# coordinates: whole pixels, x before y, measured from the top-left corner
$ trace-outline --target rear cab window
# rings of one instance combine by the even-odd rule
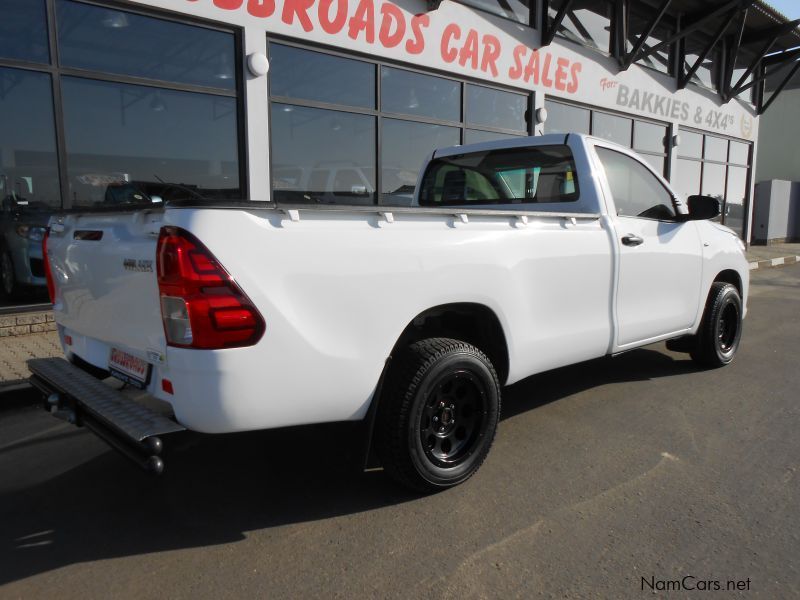
[[[477,151],[432,159],[422,180],[419,195],[419,205],[423,207],[440,207],[461,206],[473,208],[517,209],[534,211],[551,209],[564,210],[579,200],[580,192],[575,161],[570,148],[565,145],[546,145]]]

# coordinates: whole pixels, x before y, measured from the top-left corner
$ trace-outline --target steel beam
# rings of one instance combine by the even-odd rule
[[[737,14],[739,9],[736,7],[731,11],[718,29],[710,43],[708,43],[689,70],[684,74],[682,68],[678,75],[678,88],[683,89],[691,78],[697,71],[705,59],[721,38]]]
[[[732,79],[740,46],[744,31],[745,23],[749,9],[745,7],[741,14],[736,34],[731,39],[726,58],[723,82],[721,89],[721,94],[725,102],[729,101],[731,97],[730,93],[732,89]]]
[[[682,25],[680,29],[676,33],[660,43],[642,52],[638,58],[655,53],[672,44],[676,41],[684,38],[695,31],[704,27],[710,21],[732,9],[738,9],[751,5],[753,0],[731,0],[701,14],[695,13],[686,17],[686,25]]]
[[[630,53],[624,56],[621,66],[622,70],[625,70],[639,58],[647,39],[648,39],[665,14],[672,0],[663,0],[663,1],[657,13],[644,32],[640,35]]]
[[[764,45],[759,53],[753,59],[746,70],[736,83],[736,84],[732,86],[732,91],[734,95],[740,93],[740,87],[743,86],[747,78],[756,68],[761,61],[767,54],[775,43],[776,39],[772,38]]]
[[[795,49],[788,50],[781,52],[775,53],[765,57],[763,61],[764,65],[769,66],[776,64],[780,64],[784,63],[788,60],[795,57],[800,56],[800,48],[793,48]]]
[[[786,65],[788,63],[800,53],[800,49],[796,49],[796,50],[782,54],[786,54],[783,61],[774,62],[767,64],[763,64],[763,69],[761,73],[750,81],[734,88],[732,92],[735,96],[748,89],[756,84],[765,80],[782,70]],[[775,67],[770,69],[766,67]]]
[[[547,25],[546,29],[543,33],[542,40],[542,46],[546,46],[552,43],[557,30],[561,24],[574,1],[575,0],[565,0],[551,23],[549,17],[546,13],[543,20]]]
[[[611,54],[621,66],[625,57],[627,36],[627,11],[630,0],[615,0],[613,9],[611,34]]]
[[[750,32],[742,38],[742,45],[748,45],[770,39],[775,39],[790,32],[800,24],[800,18],[786,23]]]

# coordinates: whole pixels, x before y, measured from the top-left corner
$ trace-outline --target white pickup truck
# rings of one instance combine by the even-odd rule
[[[663,178],[632,151],[595,138],[570,133],[435,150],[422,169],[411,206],[351,206],[306,204],[188,202],[54,216],[45,246],[55,317],[66,358],[31,360],[32,382],[44,392],[51,412],[91,429],[152,471],[161,472],[163,437],[183,429],[213,434],[336,421],[363,421],[371,449],[390,476],[418,490],[438,490],[463,482],[477,470],[488,453],[499,421],[502,388],[538,372],[663,341],[712,368],[731,362],[739,344],[749,282],[743,244],[732,231],[710,220],[720,212],[716,199],[693,195],[685,206]],[[163,414],[137,404],[95,377],[110,374],[158,398],[168,410]]]

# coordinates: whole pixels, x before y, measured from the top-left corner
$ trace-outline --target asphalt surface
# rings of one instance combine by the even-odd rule
[[[497,441],[483,468],[467,484],[437,495],[418,497],[396,487],[380,472],[360,473],[352,467],[354,433],[348,427],[331,426],[222,437],[187,437],[169,459],[164,477],[147,478],[89,433],[61,423],[18,400],[0,409],[0,598],[194,598],[198,597],[331,598],[477,598],[514,597],[633,598],[654,596],[644,577],[665,597],[728,597],[795,598],[800,596],[800,411],[798,407],[800,326],[800,265],[754,272],[750,309],[740,352],[732,365],[720,370],[698,371],[685,355],[667,352],[664,344],[539,375],[507,389]],[[699,589],[709,580],[748,586],[742,592],[663,591],[674,580]]]

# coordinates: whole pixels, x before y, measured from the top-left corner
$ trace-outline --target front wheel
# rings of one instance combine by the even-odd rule
[[[412,344],[399,355],[389,375],[378,414],[377,447],[383,465],[388,474],[401,483],[416,490],[428,492],[442,490],[463,482],[476,472],[487,456],[495,435],[500,413],[501,389],[493,364],[481,351],[466,342],[444,338],[430,338]]]
[[[695,347],[690,353],[692,358],[695,362],[704,366],[716,368],[729,364],[733,359],[740,343],[742,328],[742,302],[736,287],[728,283],[720,282],[714,282],[711,287],[700,328],[697,334]]]

